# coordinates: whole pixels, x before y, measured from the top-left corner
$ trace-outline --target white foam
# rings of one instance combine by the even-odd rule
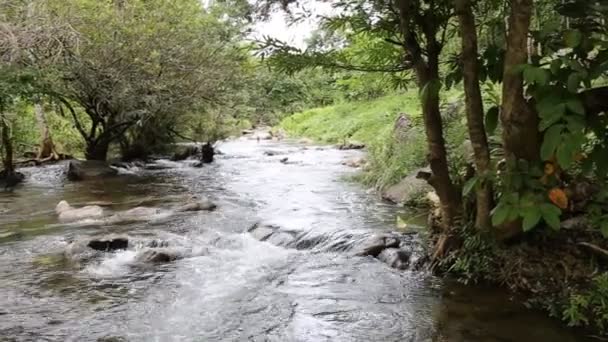
[[[128,266],[136,261],[137,252],[132,250],[126,250],[110,254],[106,256],[98,262],[88,265],[84,270],[87,274],[97,277],[113,277],[125,275],[129,272]]]

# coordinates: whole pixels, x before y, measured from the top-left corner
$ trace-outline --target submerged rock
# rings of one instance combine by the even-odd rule
[[[200,211],[211,211],[217,208],[217,205],[207,198],[197,199],[188,203],[178,206],[176,209],[177,212]]]
[[[116,223],[137,222],[148,221],[158,215],[163,213],[162,209],[150,207],[136,207],[131,209],[119,212],[107,218],[107,223]]]
[[[102,161],[81,161],[75,160],[69,162],[66,174],[68,179],[72,181],[78,181],[94,179],[100,179],[113,177],[117,175],[118,171]]]
[[[67,201],[63,200],[57,204],[55,210],[58,216],[59,222],[71,222],[83,220],[88,219],[101,219],[104,215],[104,211],[102,207],[97,205],[91,205],[79,208],[75,208],[70,205]]]

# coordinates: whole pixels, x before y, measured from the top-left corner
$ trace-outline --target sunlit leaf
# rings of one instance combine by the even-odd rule
[[[561,209],[566,209],[568,206],[568,198],[566,194],[562,189],[558,188],[554,188],[550,190],[548,195],[551,202]]]

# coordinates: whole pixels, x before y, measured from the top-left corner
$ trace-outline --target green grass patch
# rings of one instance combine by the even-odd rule
[[[417,90],[409,91],[378,98],[373,100],[338,104],[326,107],[312,109],[289,116],[280,123],[279,127],[285,130],[290,136],[310,138],[318,142],[334,144],[352,141],[364,143],[368,149],[368,170],[358,178],[368,185],[380,190],[398,182],[413,171],[426,165],[427,145],[422,122],[420,101]],[[455,147],[460,145],[464,139],[464,121],[455,119],[446,126],[446,138],[449,145]],[[412,121],[414,127],[409,130],[405,139],[395,139],[395,122],[401,113],[406,113]],[[451,103],[461,95],[457,90],[442,94],[444,99]]]

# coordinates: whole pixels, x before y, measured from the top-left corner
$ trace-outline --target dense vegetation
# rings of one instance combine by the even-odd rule
[[[608,1],[566,0],[483,0],[374,0],[334,1],[335,14],[321,18],[321,27],[301,50],[271,38],[253,45],[245,40],[253,22],[279,7],[297,21],[305,5],[296,1],[218,2],[207,8],[200,1],[122,0],[108,1],[86,0],[0,0],[0,125],[4,179],[18,178],[15,156],[32,151],[36,162],[58,160],[70,154],[96,161],[111,158],[144,159],[178,140],[217,141],[250,124],[278,124],[291,133],[334,143],[353,139],[367,143],[371,161],[365,180],[380,189],[395,183],[419,166],[429,166],[431,171],[418,174],[431,185],[439,200],[432,213],[432,247],[430,263],[435,270],[454,273],[466,281],[488,280],[531,294],[531,302],[574,325],[586,325],[605,332],[608,327],[606,265],[608,253],[607,131],[608,89]],[[395,139],[399,118],[406,118],[408,134]],[[463,102],[452,116],[449,104]],[[466,141],[473,153],[460,146]]]
[[[433,241],[432,264],[434,269],[458,274],[468,281],[487,279],[533,295],[530,300],[573,325],[588,325],[603,331],[608,323],[602,303],[607,300],[604,280],[608,227],[605,223],[606,129],[608,55],[607,32],[608,1],[512,1],[428,0],[368,1],[336,1],[336,14],[322,19],[326,31],[342,36],[342,41],[330,40],[322,46],[302,50],[272,39],[265,41],[262,47],[273,65],[288,73],[312,67],[330,70],[353,70],[393,76],[397,87],[409,86],[418,88],[420,110],[431,172],[421,174],[433,188],[439,199],[437,210],[433,212]],[[346,131],[367,140],[372,134],[355,126],[350,118],[332,134],[325,131],[333,123],[321,121],[341,117],[342,106],[299,113],[282,124],[294,132],[326,139]],[[441,95],[449,88],[460,89],[464,95],[465,132],[472,150],[472,160],[455,153],[449,125],[441,111]],[[266,8],[276,5],[292,14],[300,8],[294,2],[270,2]],[[372,170],[380,164],[372,147]],[[409,141],[402,144],[401,150],[409,152]],[[398,118],[393,111],[388,117]]]

